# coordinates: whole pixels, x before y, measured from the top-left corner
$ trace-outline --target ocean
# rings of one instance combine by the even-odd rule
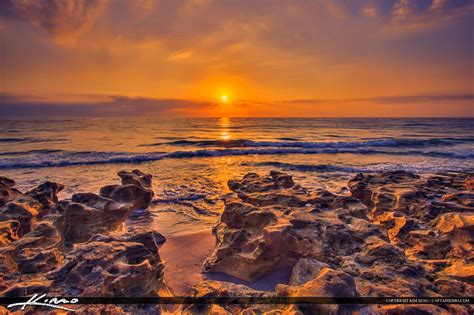
[[[343,192],[348,179],[360,172],[380,172],[400,169],[421,174],[453,171],[474,172],[474,119],[439,119],[423,118],[387,119],[359,118],[355,119],[303,118],[194,118],[171,119],[151,118],[108,118],[104,119],[37,120],[0,120],[0,174],[15,179],[20,190],[27,190],[46,180],[55,181],[66,185],[60,198],[67,198],[78,192],[98,192],[103,185],[118,183],[117,171],[123,169],[138,169],[154,175],[155,201],[151,212],[146,219],[153,222],[161,215],[161,224],[168,219],[169,223],[165,228],[170,233],[183,233],[199,223],[212,225],[223,208],[222,196],[229,192],[226,183],[230,178],[244,175],[249,172],[264,174],[274,169],[292,174],[296,182],[312,189],[321,187],[334,192]]]

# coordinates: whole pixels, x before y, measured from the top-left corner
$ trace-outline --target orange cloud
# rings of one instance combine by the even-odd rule
[[[168,60],[171,61],[177,61],[189,59],[192,55],[193,54],[189,51],[180,51],[173,53],[169,56]]]
[[[316,105],[291,103],[304,113],[362,114],[357,111],[342,111],[349,104],[358,110],[362,101],[343,102],[339,100],[367,99],[374,95],[404,95],[472,93],[472,1],[411,0],[313,1],[278,0],[274,1],[215,1],[207,0],[175,1],[125,0],[121,1],[79,0],[62,1],[0,0],[0,42],[4,43],[0,60],[2,83],[0,91],[21,94],[36,94],[123,95],[153,99],[205,100],[212,104],[224,94],[233,102],[226,108],[197,106],[195,110],[182,107],[176,112],[192,115],[214,115],[225,112],[229,115],[286,115],[294,113],[289,104],[274,106],[280,99],[330,99],[330,103]],[[55,45],[69,39],[68,45]],[[113,106],[114,102],[102,102]]]

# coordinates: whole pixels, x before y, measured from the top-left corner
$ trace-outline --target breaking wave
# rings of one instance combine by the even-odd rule
[[[240,164],[243,166],[266,166],[283,170],[284,171],[310,172],[319,173],[377,173],[389,171],[393,171],[402,169],[413,173],[428,172],[461,171],[466,169],[466,167],[461,165],[445,164],[434,165],[425,163],[400,164],[394,163],[378,163],[362,165],[346,165],[324,164],[294,164],[275,161],[267,161],[263,162],[245,162]],[[473,168],[468,168],[469,171],[474,170],[474,166]]]
[[[257,141],[244,139],[228,140],[180,140],[150,144],[145,146],[160,146],[164,145],[179,146],[214,147],[224,147],[228,148],[237,147],[248,147],[255,148],[262,147],[285,148],[358,148],[385,147],[424,147],[444,145],[453,145],[465,142],[474,142],[474,138],[433,138],[427,139],[405,138],[389,138],[354,141],[298,141],[297,139],[285,138],[278,138],[285,141]]]
[[[69,151],[51,152],[50,150],[36,151],[36,154],[12,158],[4,158],[0,159],[0,169],[19,168],[30,168],[61,167],[79,165],[104,164],[129,164],[149,162],[164,159],[172,159],[202,157],[237,156],[250,155],[273,155],[296,154],[360,154],[369,155],[373,154],[388,155],[399,155],[404,156],[409,155],[433,157],[448,158],[465,159],[474,157],[474,151],[470,150],[456,151],[429,151],[417,150],[395,151],[369,148],[365,147],[361,148],[357,147],[339,148],[325,147],[321,148],[313,147],[272,147],[267,148],[248,148],[204,149],[185,151],[163,152],[134,153],[130,152],[105,152],[93,151],[73,152]]]

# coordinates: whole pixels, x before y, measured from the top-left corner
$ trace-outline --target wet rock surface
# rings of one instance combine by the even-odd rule
[[[18,189],[14,188],[15,184],[16,184],[14,180],[1,176],[0,177],[0,206],[4,205],[8,202],[19,198],[23,196],[23,195]]]
[[[474,216],[473,208],[474,196],[470,190],[472,176],[457,173],[423,176],[400,171],[379,174],[358,174],[348,183],[349,195],[337,195],[324,190],[308,191],[296,184],[288,175],[273,171],[269,177],[251,173],[239,179],[229,180],[229,188],[234,192],[225,197],[225,208],[220,221],[215,228],[216,246],[214,251],[205,262],[203,268],[207,272],[222,272],[249,282],[253,282],[284,266],[293,268],[289,284],[277,286],[276,294],[292,296],[323,296],[332,297],[365,296],[377,297],[390,296],[431,297],[448,296],[472,296],[474,288],[473,224]],[[388,314],[407,311],[417,314],[430,311],[423,306],[389,307],[358,306],[358,311]],[[316,306],[307,310],[318,313],[352,313],[354,309]],[[441,310],[448,312],[470,312],[472,308],[464,306],[442,306]]]
[[[121,185],[111,185],[100,188],[100,196],[114,200],[121,203],[133,204],[132,205],[134,209],[147,208],[149,205],[154,195],[152,188],[152,175],[142,173],[138,170],[133,170],[132,172],[120,171],[118,174],[121,179]]]
[[[347,189],[338,194],[321,189],[311,191],[302,187],[288,174],[273,171],[267,176],[251,173],[227,183],[232,192],[224,196],[225,208],[213,230],[216,240],[216,247],[203,264],[203,272],[220,272],[241,280],[248,285],[204,279],[192,288],[190,295],[197,297],[404,297],[466,297],[474,295],[474,221],[472,175],[453,173],[423,176],[401,171],[376,174],[359,174],[349,181]],[[64,188],[59,183],[47,182],[25,193],[16,189],[14,181],[0,176],[0,295],[8,297],[28,297],[36,293],[54,296],[168,296],[172,294],[163,279],[165,264],[160,257],[160,246],[167,240],[158,232],[138,225],[124,227],[123,223],[132,211],[148,207],[154,194],[151,175],[135,170],[118,172],[122,184],[103,187],[99,193],[79,193],[60,201],[57,194]],[[141,314],[166,312],[188,314],[204,313],[221,314],[298,313],[307,314],[392,314],[473,313],[472,306],[460,305],[230,305],[186,305],[173,307],[124,305],[89,305],[77,306],[81,313]],[[277,284],[271,292],[252,289],[250,284],[281,269],[291,270],[288,282]],[[49,313],[48,309],[35,309],[31,311]]]
[[[65,246],[70,246],[74,243],[81,243],[86,241],[95,234],[104,233],[119,229],[127,214],[132,210],[133,206],[130,204],[119,203],[113,200],[90,193],[74,194],[71,200],[66,200],[59,202],[54,209],[56,213],[55,225],[62,231]],[[77,224],[77,222],[82,222],[82,224]]]
[[[158,247],[150,248],[146,238],[138,239],[117,235],[105,236],[97,235],[85,243],[79,244],[67,253],[64,264],[60,268],[49,274],[48,278],[52,280],[52,290],[71,296],[150,296],[163,287],[162,276],[163,265],[158,254]]]
[[[0,296],[13,297],[29,297],[35,293],[53,296],[158,296],[158,294],[171,294],[163,281],[164,264],[160,258],[159,247],[167,240],[159,232],[137,227],[123,228],[122,223],[130,212],[138,207],[145,208],[153,195],[151,176],[135,170],[131,172],[122,171],[118,174],[122,181],[122,185],[114,185],[114,190],[122,193],[111,193],[110,198],[92,193],[82,193],[73,195],[70,199],[58,200],[58,193],[64,188],[61,184],[46,182],[25,193],[14,188],[15,181],[0,176],[0,278]],[[80,306],[79,310],[86,313],[108,312],[116,314],[144,312],[143,308],[130,306]],[[160,312],[159,307],[153,306],[148,311]],[[41,308],[33,311],[48,313],[49,309]]]

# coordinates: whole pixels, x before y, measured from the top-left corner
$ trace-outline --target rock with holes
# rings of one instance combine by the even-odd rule
[[[111,199],[121,203],[132,204],[134,209],[142,209],[147,208],[151,201],[153,196],[153,192],[136,185],[132,184],[125,185],[111,185],[102,187],[100,191],[100,196]]]
[[[441,276],[448,281],[460,281],[468,288],[471,271],[472,233],[469,207],[463,202],[440,201],[443,196],[463,189],[464,178],[461,173],[424,177],[406,172],[400,171],[372,175],[359,174],[348,183],[353,196],[341,195],[321,189],[309,191],[296,184],[283,185],[276,180],[284,175],[263,176],[253,173],[248,174],[242,178],[229,181],[229,187],[234,193],[225,197],[225,208],[220,221],[214,230],[217,241],[216,248],[204,263],[204,271],[222,272],[250,282],[260,279],[281,268],[292,268],[293,274],[290,280],[291,289],[305,287],[326,268],[351,276],[357,293],[363,296],[435,296],[439,290],[432,282]],[[443,286],[443,292],[450,292]],[[326,309],[330,312],[341,311]]]
[[[287,174],[281,172],[275,171],[271,171],[270,174],[277,186],[281,188],[290,188],[294,186],[295,184],[291,176]]]
[[[154,195],[152,184],[152,175],[145,174],[137,170],[130,171],[132,172],[120,171],[118,174],[121,179],[121,185],[109,185],[101,188],[100,193],[101,196],[107,198],[112,199],[118,202],[132,204],[134,209],[143,209],[148,207]]]
[[[143,188],[151,191],[153,190],[152,183],[152,175],[148,174],[146,174],[136,169],[130,172],[122,170],[118,172],[118,175],[121,179],[121,184],[123,185],[127,185],[132,184]]]
[[[2,176],[0,176],[0,207],[1,207],[10,201],[24,197],[24,194],[13,186],[16,184],[15,181],[6,177]]]
[[[206,280],[198,283],[192,288],[191,296],[196,297],[207,297],[211,298],[228,297],[252,297],[270,299],[275,296],[275,292],[261,291],[253,289],[244,285],[227,282],[214,281],[210,280]],[[181,313],[184,314],[234,314],[238,313],[245,314],[261,314],[267,312],[280,312],[286,307],[280,306],[276,306],[269,304],[263,305],[247,304],[234,304],[230,303],[218,308],[216,308],[214,304],[206,305],[197,305],[185,306]]]
[[[65,187],[61,184],[47,181],[41,184],[37,187],[30,191],[26,192],[26,195],[31,197],[39,202],[42,208],[48,209],[56,203],[58,202],[58,198],[57,194]]]
[[[450,193],[443,196],[442,195],[441,201],[444,202],[453,202],[459,204],[460,206],[473,207],[474,207],[474,192],[457,192],[453,193]]]
[[[325,263],[320,262],[314,259],[305,258],[301,258],[294,266],[292,269],[292,273],[290,279],[290,285],[297,286],[302,285],[315,278],[320,272],[324,268],[330,267]]]
[[[149,231],[147,236],[135,237],[134,235],[108,236],[97,235],[88,242],[76,245],[66,256],[65,263],[49,275],[49,279],[53,281],[52,285],[53,291],[68,296],[153,296],[161,289],[165,288],[163,281],[163,270],[164,266],[158,254],[158,246],[154,240],[158,237]]]
[[[469,190],[474,190],[474,175],[470,175],[466,178],[465,183],[465,187]]]
[[[355,282],[353,277],[347,273],[329,268],[323,268],[314,278],[300,286],[294,287],[290,287],[282,285],[277,286],[276,291],[277,295],[281,296],[300,297],[354,297],[358,296]],[[299,311],[304,313],[329,314],[351,314],[351,311],[357,310],[359,306],[355,306],[314,304],[312,305],[296,305],[294,308],[295,311]]]
[[[236,196],[227,196],[220,223],[215,229],[217,245],[211,256],[205,261],[204,270],[214,272],[223,272],[238,278],[252,282],[280,268],[292,267],[302,258],[311,258],[329,265],[340,264],[344,257],[354,255],[363,245],[366,238],[371,235],[383,236],[377,227],[364,219],[367,207],[352,197],[345,198],[326,192],[309,193],[305,190],[288,179],[286,174],[273,172],[267,177],[262,177],[255,174],[248,174],[241,180],[229,180],[229,188],[235,191]]]
[[[46,182],[24,194],[14,188],[15,182],[0,176],[0,237],[0,296],[9,297],[26,297],[36,294],[45,294],[59,296],[155,296],[159,294],[171,295],[163,281],[163,271],[164,265],[160,258],[159,248],[166,240],[160,233],[133,226],[122,229],[124,220],[133,209],[147,206],[153,194],[150,176],[135,170],[131,172],[119,172],[122,182],[111,194],[114,199],[91,193],[74,194],[70,199],[59,201],[58,194],[64,186],[51,182]],[[85,306],[78,306],[77,311],[83,313],[109,312],[119,314],[160,313],[162,308],[158,305],[144,306]],[[40,314],[49,314],[50,310],[34,310]]]
[[[62,241],[61,236],[52,223],[47,221],[40,221],[35,224],[32,230],[21,237],[21,238],[10,243],[6,246],[0,248],[0,260],[3,262],[0,265],[0,271],[7,273],[15,272],[31,274],[32,273],[39,273],[51,270],[55,268],[57,263],[61,262],[61,256],[59,248]]]
[[[458,281],[469,282],[473,258],[472,254],[474,241],[473,225],[473,195],[468,189],[472,175],[468,175],[460,173],[450,173],[422,176],[399,171],[379,174],[358,174],[349,183],[352,196],[361,199],[368,207],[369,219],[385,231],[389,238],[390,244],[396,247],[398,252],[402,252],[405,262],[398,262],[406,266],[413,263],[422,265],[426,273],[425,279],[432,281],[432,277],[442,277]],[[356,258],[362,261],[372,256],[365,256]],[[395,261],[398,261],[399,254],[393,256]]]
[[[470,234],[474,229],[474,212],[467,212],[463,213],[446,213],[441,215],[434,221],[436,230],[440,233],[444,234],[459,235],[459,236],[464,235],[470,240],[472,240],[472,234]]]
[[[55,223],[57,227],[64,237],[65,246],[68,247],[75,243],[87,242],[92,236],[102,233],[102,234],[117,230],[121,227],[126,216],[132,209],[132,205],[117,202],[113,200],[91,193],[74,194],[71,201],[65,200],[58,203],[55,208],[56,212]]]
[[[9,244],[13,242],[18,239],[18,231],[20,226],[20,222],[15,220],[6,220],[8,221],[4,221],[0,222],[0,246]]]
[[[39,213],[40,205],[37,201],[31,198],[27,197],[22,198],[10,201],[4,205],[0,209],[0,221],[17,221],[19,224],[17,232],[20,237],[27,233],[31,230],[32,225],[34,224]]]

